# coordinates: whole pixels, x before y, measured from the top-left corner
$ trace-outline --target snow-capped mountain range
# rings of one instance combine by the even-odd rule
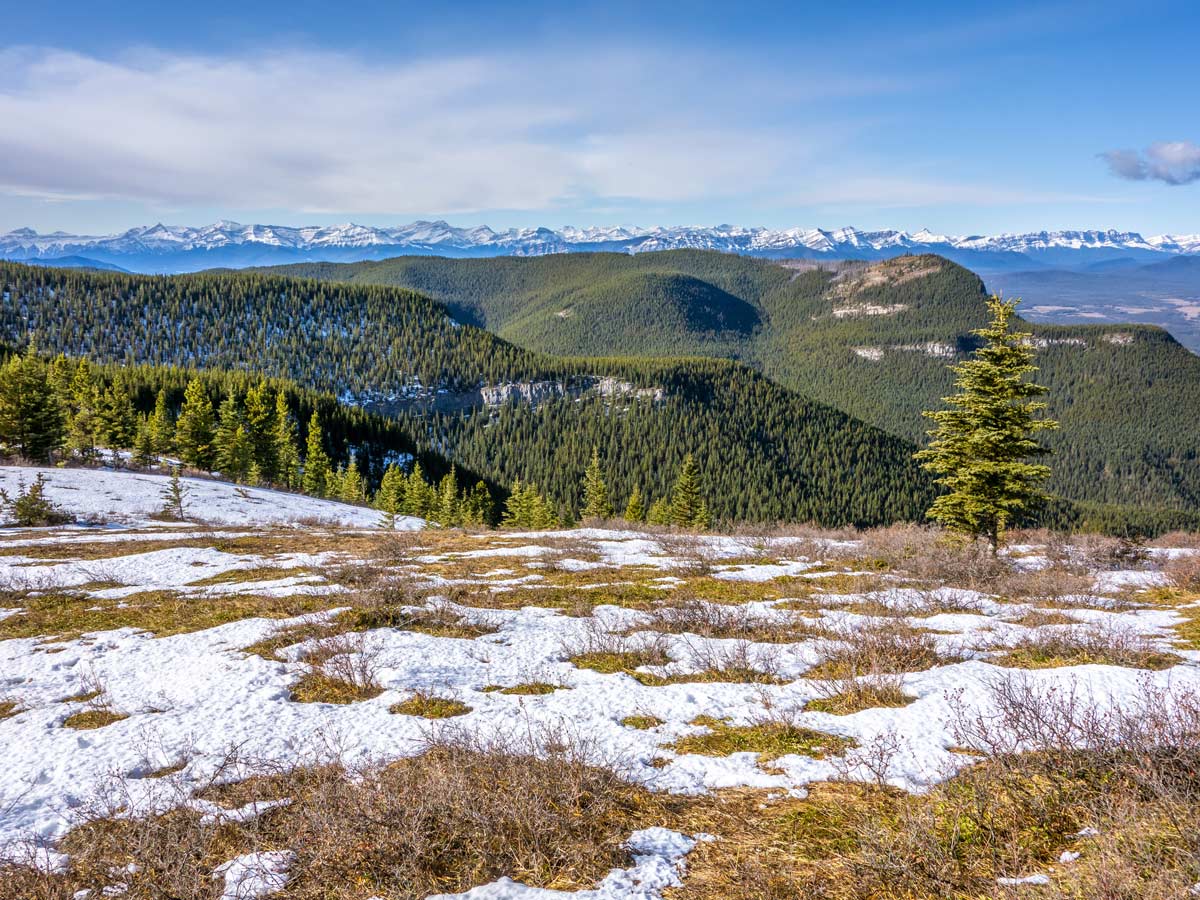
[[[1126,262],[1142,264],[1181,255],[1200,254],[1200,234],[1150,236],[1113,230],[1061,231],[1018,234],[955,236],[919,231],[796,228],[782,229],[730,226],[535,228],[496,231],[486,226],[459,228],[442,221],[420,221],[396,227],[377,227],[352,224],[304,227],[248,225],[225,221],[202,227],[152,225],[105,237],[62,233],[40,234],[26,227],[0,235],[0,259],[85,265],[90,261],[140,272],[181,272],[220,266],[250,266],[314,260],[353,261],[408,254],[462,257],[527,256],[566,252],[607,251],[634,253],[686,248],[712,250],[772,258],[877,259],[905,253],[929,252],[941,254],[978,269],[993,271],[1044,268],[1082,268]]]

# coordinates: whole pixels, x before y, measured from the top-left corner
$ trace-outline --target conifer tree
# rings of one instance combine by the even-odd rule
[[[274,481],[277,476],[277,468],[275,438],[275,401],[265,380],[247,391],[244,408],[244,421],[252,449],[253,459],[259,470],[262,478],[268,481]]]
[[[487,525],[491,523],[493,514],[493,502],[491,494],[485,482],[481,480],[476,483],[464,500],[464,505],[463,519],[466,524],[479,525]]]
[[[18,495],[13,499],[4,491],[0,489],[0,510],[6,507],[13,524],[22,527],[44,527],[69,523],[73,518],[51,501],[45,494],[48,483],[44,474],[38,472],[32,484],[26,487],[23,481],[19,482]]]
[[[501,524],[508,527],[527,527],[532,519],[531,495],[519,479],[512,484],[502,517]]]
[[[289,409],[284,391],[280,391],[276,394],[275,403],[273,438],[273,452],[275,467],[275,480],[287,488],[295,488],[300,485],[298,440],[296,423]]]
[[[217,467],[226,476],[236,478],[235,470],[240,461],[241,447],[236,445],[238,429],[242,427],[242,419],[240,407],[235,397],[231,394],[227,394],[220,404],[218,414],[218,423],[214,440]]]
[[[624,518],[630,522],[642,522],[646,516],[645,502],[639,486],[635,485],[627,503],[624,513]]]
[[[0,441],[23,457],[36,462],[49,461],[54,451],[62,445],[64,435],[63,412],[57,395],[48,378],[48,367],[37,355],[35,346],[31,342],[25,354],[12,357],[0,370]]]
[[[581,516],[587,518],[608,519],[612,517],[614,512],[605,481],[599,455],[598,447],[594,445],[590,461],[585,471],[583,482],[583,504]]]
[[[134,460],[138,466],[149,466],[154,463],[156,455],[154,451],[153,434],[149,418],[144,417],[139,421],[134,442]]]
[[[702,499],[692,524],[693,527],[703,530],[708,530],[712,526],[712,521],[707,502]]]
[[[656,500],[652,503],[649,509],[646,520],[648,524],[662,526],[671,524],[671,505],[668,499],[664,497]]]
[[[384,472],[379,489],[375,497],[375,505],[383,514],[383,527],[391,529],[395,526],[396,518],[404,509],[405,477],[399,465],[391,462],[387,467]]]
[[[99,394],[90,365],[86,358],[80,358],[71,379],[71,405],[68,418],[68,432],[67,443],[70,448],[86,459],[95,455],[99,424],[98,419]]]
[[[423,470],[419,462],[416,462],[406,481],[404,508],[405,514],[423,518],[429,518],[432,512],[435,501],[435,493],[432,487],[425,479]]]
[[[164,503],[159,515],[165,519],[181,521],[185,518],[184,504],[188,493],[188,489],[181,479],[178,466],[172,466],[170,472],[170,478],[168,483],[159,494]]]
[[[326,480],[323,496],[332,499],[340,499],[341,495],[343,477],[345,469],[344,466],[331,464]]]
[[[149,419],[148,426],[153,453],[164,455],[170,453],[174,450],[175,426],[165,387],[157,392],[154,410]]]
[[[122,378],[113,379],[105,390],[100,396],[97,411],[97,439],[110,449],[126,449],[132,447],[137,430],[137,417],[133,405],[130,391]]]
[[[693,527],[701,507],[702,500],[699,483],[698,467],[691,452],[684,457],[672,494],[670,505],[670,523],[682,527]]]
[[[341,474],[338,486],[338,496],[344,503],[361,504],[366,502],[366,486],[357,465],[356,457],[352,456],[349,462]]]
[[[221,464],[221,470],[226,476],[236,481],[244,483],[249,480],[251,470],[255,465],[252,444],[244,424],[239,423],[234,431],[229,446],[224,450],[224,454]]]
[[[182,461],[193,468],[209,471],[213,469],[216,461],[215,441],[216,431],[216,417],[211,400],[199,378],[193,378],[186,386],[182,405],[176,427],[175,445]]]
[[[973,333],[985,341],[969,359],[951,367],[959,393],[943,399],[952,408],[924,414],[938,425],[930,432],[931,444],[915,455],[948,491],[934,501],[927,515],[946,527],[974,538],[986,538],[994,554],[1006,529],[1046,498],[1039,486],[1050,473],[1049,466],[1029,461],[1050,452],[1034,439],[1037,432],[1058,427],[1056,422],[1040,417],[1047,405],[1034,399],[1047,393],[1046,388],[1026,379],[1036,371],[1029,334],[1009,330],[1018,301],[1006,302],[994,295],[987,302],[992,321]]]
[[[309,423],[303,477],[304,492],[316,497],[325,497],[331,473],[329,458],[324,448],[322,431],[318,413],[314,409]]]
[[[60,353],[50,363],[48,375],[50,384],[56,395],[65,414],[69,413],[72,401],[71,390],[71,382],[74,372],[74,368],[66,354]]]
[[[434,516],[435,520],[446,527],[460,524],[460,506],[457,483],[456,469],[453,465],[450,471],[441,480],[437,494],[437,507]]]

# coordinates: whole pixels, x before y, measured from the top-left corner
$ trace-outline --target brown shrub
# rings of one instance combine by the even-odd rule
[[[1171,585],[1180,590],[1190,592],[1200,591],[1200,552],[1177,556],[1167,560],[1162,565],[1162,571],[1170,581]]]
[[[1050,668],[1075,665],[1100,664],[1149,669],[1164,669],[1179,663],[1181,659],[1176,655],[1159,650],[1153,641],[1141,633],[1116,623],[1100,623],[1040,628],[1022,638],[997,659],[998,664],[1020,668]]]
[[[901,621],[867,621],[849,623],[830,629],[833,636],[822,648],[822,662],[805,673],[806,678],[840,681],[865,676],[919,671],[957,661],[960,656],[939,652],[934,636],[914,628]]]

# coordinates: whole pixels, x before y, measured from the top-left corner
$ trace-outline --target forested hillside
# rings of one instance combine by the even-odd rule
[[[147,277],[7,265],[1,266],[0,337],[19,347],[33,336],[42,352],[89,356],[95,361],[179,365],[260,372],[402,414],[401,426],[417,451],[431,451],[506,486],[516,479],[535,483],[570,514],[577,510],[580,481],[592,447],[599,446],[615,500],[622,505],[636,484],[648,501],[663,497],[686,453],[694,452],[710,511],[717,519],[806,520],[835,524],[919,519],[933,496],[930,482],[910,458],[914,445],[780,387],[744,366],[721,360],[566,359],[529,352],[452,318],[442,305],[406,290],[316,282],[257,274],[212,273],[191,276]],[[745,311],[733,304],[704,314],[728,331],[745,326]]]
[[[359,283],[407,286],[447,303],[458,318],[479,323],[523,347],[556,353],[669,354],[680,352],[741,359],[785,386],[912,441],[923,441],[926,425],[920,410],[936,407],[952,386],[946,366],[972,349],[971,331],[985,322],[984,285],[976,275],[938,256],[913,256],[875,264],[842,264],[829,269],[789,268],[766,261],[700,251],[673,251],[650,254],[568,254],[529,259],[454,260],[412,257],[348,265],[317,264],[286,267],[280,271]],[[1040,381],[1050,387],[1050,413],[1063,427],[1046,438],[1054,450],[1051,490],[1079,500],[1200,509],[1200,360],[1160,329],[1146,326],[1053,326],[1020,324],[1035,334]],[[661,288],[678,284],[684,288],[664,296]]]

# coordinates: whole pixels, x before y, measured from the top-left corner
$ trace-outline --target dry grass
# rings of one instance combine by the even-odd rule
[[[244,569],[232,569],[188,583],[192,587],[197,587],[263,581],[271,581],[298,577],[312,574],[311,570],[301,567],[292,568],[269,566],[261,566],[256,568]]]
[[[379,695],[383,689],[378,682],[378,672],[383,666],[381,645],[362,634],[337,634],[319,640],[303,655],[303,660],[310,667],[292,687],[291,699],[297,702],[323,702],[343,705],[373,698]]]
[[[703,683],[776,684],[786,683],[779,673],[780,667],[776,648],[742,640],[720,642],[698,639],[685,641],[690,659],[688,670],[667,674],[632,672],[632,676],[645,686],[656,687],[674,684]]]
[[[56,636],[63,640],[75,638],[82,634],[130,627],[165,636],[204,630],[248,618],[288,618],[328,608],[331,601],[327,598],[300,595],[287,597],[247,595],[238,594],[214,598],[189,597],[169,591],[144,592],[128,596],[119,601],[101,601],[82,593],[57,591],[39,596],[28,596],[22,599],[23,612],[0,620],[0,639]]]
[[[852,740],[797,725],[787,717],[766,718],[755,724],[735,726],[721,720],[702,717],[691,723],[708,728],[707,733],[681,738],[668,747],[676,753],[712,756],[725,756],[740,752],[752,752],[758,754],[759,763],[766,763],[785,755],[802,755],[820,759],[841,753],[855,744]]]
[[[1162,566],[1162,571],[1166,575],[1172,586],[1181,591],[1190,592],[1200,592],[1200,551],[1191,554],[1179,556],[1166,560]]]
[[[821,635],[824,630],[790,616],[765,616],[741,607],[731,607],[691,598],[673,599],[652,610],[649,621],[635,629],[674,634],[689,634],[709,638],[737,639],[767,643],[793,643]]]
[[[633,715],[625,717],[620,721],[623,726],[639,730],[649,730],[663,725],[664,721],[652,715]]]
[[[8,700],[4,700],[0,702],[0,720],[6,719],[16,715],[24,710],[17,701]]]
[[[1061,900],[1179,900],[1197,880],[1200,849],[1200,706],[1194,694],[1168,695],[1147,690],[1123,709],[1112,707],[1095,712],[1081,695],[1036,687],[1017,676],[994,685],[995,716],[960,720],[960,736],[981,761],[925,794],[911,795],[875,786],[836,783],[811,785],[807,799],[764,804],[758,796],[734,796],[707,806],[708,828],[723,839],[699,846],[689,855],[686,887],[668,895],[674,900],[883,900],[1002,900],[1025,895]],[[1009,888],[995,880],[1036,872],[1052,873],[1049,886]],[[1067,850],[1082,854],[1074,863],[1059,863]],[[1015,753],[1016,739],[1032,752]]]
[[[1060,565],[1052,565],[1036,571],[1010,571],[993,580],[989,587],[991,592],[1002,598],[1016,601],[1040,603],[1053,606],[1078,605],[1077,598],[1093,593],[1094,576],[1084,571]]]
[[[564,685],[541,681],[531,681],[508,687],[493,685],[482,688],[486,692],[495,692],[507,695],[526,696],[538,696],[550,694],[559,690],[570,689]]]
[[[118,713],[110,709],[104,708],[93,708],[70,715],[61,723],[65,727],[82,730],[100,728],[128,718],[127,714]]]
[[[1028,611],[1020,618],[1012,621],[1014,623],[1029,628],[1038,628],[1053,625],[1078,625],[1078,620],[1059,611],[1053,610],[1032,609]]]
[[[583,763],[583,753],[571,749],[549,752],[510,742],[462,744],[435,742],[422,756],[351,772],[337,763],[284,769],[263,768],[260,776],[200,793],[229,807],[283,796],[292,801],[247,821],[218,823],[184,808],[160,816],[128,817],[120,814],[130,801],[127,784],[115,784],[62,843],[69,860],[64,871],[48,872],[17,862],[0,863],[4,896],[46,900],[69,900],[78,890],[105,897],[104,889],[119,882],[122,896],[137,900],[215,900],[221,891],[210,875],[219,863],[252,850],[289,849],[295,853],[286,894],[290,900],[362,900],[373,895],[395,900],[419,900],[431,894],[455,893],[508,876],[530,885],[566,891],[594,885],[612,869],[633,863],[624,843],[631,831],[662,820],[669,806],[667,799],[625,783],[608,770]],[[179,801],[186,799],[186,787],[178,785]]]
[[[933,635],[898,621],[866,621],[830,629],[834,636],[822,647],[822,662],[804,673],[807,678],[844,682],[857,677],[921,671],[958,661],[959,657],[940,652]]]
[[[856,678],[849,678],[820,682],[818,688],[822,695],[808,703],[804,709],[838,715],[845,715],[873,708],[897,708],[906,706],[916,699],[903,691],[903,677],[886,673],[877,673]]]
[[[1093,664],[1155,670],[1168,668],[1182,661],[1179,656],[1159,650],[1153,641],[1136,631],[1116,625],[1077,625],[1040,629],[1023,638],[995,660],[998,664],[1016,668],[1049,668]]]
[[[451,718],[467,714],[471,711],[471,707],[456,699],[437,696],[433,694],[418,691],[414,696],[402,702],[396,703],[389,707],[389,712],[396,714],[415,716],[431,719],[440,719]]]

